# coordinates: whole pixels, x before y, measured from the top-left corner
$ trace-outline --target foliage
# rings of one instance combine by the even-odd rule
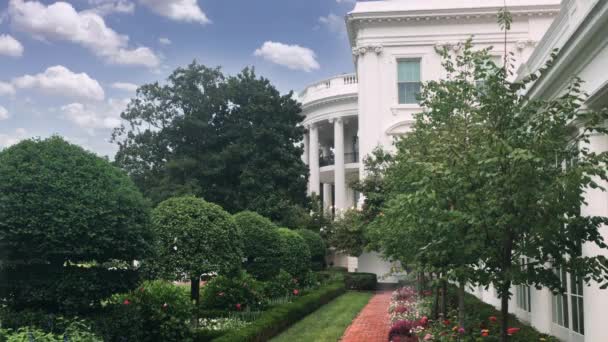
[[[186,277],[193,283],[192,292],[193,299],[198,299],[197,287],[201,274],[215,272],[222,274],[227,274],[240,266],[242,259],[242,241],[240,232],[232,217],[219,206],[191,196],[167,199],[154,209],[152,216],[153,225],[157,236],[157,255],[154,261],[160,265],[161,273],[169,279],[180,280]]]
[[[363,161],[365,170],[365,178],[356,182],[353,186],[354,189],[364,195],[364,201],[361,209],[363,218],[366,223],[370,222],[380,214],[386,200],[386,184],[384,180],[384,176],[388,168],[393,165],[394,160],[392,155],[383,150],[380,145],[373,150],[371,155],[365,157]]]
[[[322,287],[298,298],[291,302],[271,308],[263,313],[263,315],[246,327],[229,333],[215,340],[217,342],[256,342],[266,341],[275,336],[287,328],[313,312],[317,309],[345,292],[344,284],[341,282],[336,282]]]
[[[0,296],[10,305],[18,308],[29,307],[43,308],[54,311],[88,311],[99,306],[99,298],[118,288],[124,289],[133,285],[108,270],[116,268],[129,269],[131,261],[146,257],[150,250],[151,233],[149,222],[149,206],[127,175],[111,165],[108,161],[67,142],[58,136],[43,140],[36,139],[23,141],[0,152],[0,244],[2,251],[0,258]],[[105,274],[108,278],[98,282],[97,275]]]
[[[327,251],[325,243],[319,234],[307,229],[301,229],[296,231],[306,242],[310,251],[311,257],[312,269],[315,271],[319,271],[323,269],[325,265],[325,259]]]
[[[241,272],[240,275],[231,277],[223,276],[218,276],[209,281],[202,290],[201,302],[200,304],[203,309],[210,310],[240,311],[249,308],[259,307],[263,301],[261,284],[246,273]]]
[[[85,342],[101,342],[103,340],[94,334],[88,325],[81,321],[74,320],[66,327],[65,332],[59,334],[55,334],[33,327],[22,327],[16,330],[6,329],[0,328],[0,342],[20,342],[25,341],[48,342],[80,341]]]
[[[364,306],[374,294],[365,292],[348,292],[333,300],[302,320],[298,322],[283,333],[272,340],[273,342],[298,341],[333,342],[339,341],[346,329]]]
[[[298,278],[305,276],[311,265],[311,255],[308,246],[303,238],[294,231],[284,228],[279,228],[280,240],[280,252],[281,254],[279,266],[293,276],[293,277]]]
[[[257,77],[253,69],[245,68],[239,75],[226,77],[218,68],[209,68],[194,62],[184,68],[178,68],[169,76],[167,84],[151,83],[139,88],[136,96],[121,116],[127,123],[113,132],[113,140],[120,145],[115,162],[130,174],[143,193],[157,203],[170,197],[191,194],[222,206],[231,213],[247,210],[255,211],[276,222],[288,220],[295,207],[306,205],[307,168],[301,159],[304,128],[299,124],[302,120],[300,105],[292,98],[292,94],[281,95],[267,79]]]
[[[283,269],[281,269],[279,273],[272,279],[264,283],[263,288],[264,294],[266,298],[270,299],[283,297],[288,296],[292,294],[294,290],[298,288],[298,282],[293,276]]]
[[[356,257],[360,256],[364,251],[367,244],[366,231],[366,225],[363,215],[359,210],[349,209],[342,212],[340,217],[337,218],[333,224],[332,230],[329,236],[329,244],[338,251]]]
[[[370,273],[344,273],[344,279],[346,288],[350,290],[367,291],[372,291],[376,290],[377,284],[377,278],[376,274]]]
[[[241,232],[244,246],[243,250],[245,259],[244,263],[244,267],[246,271],[256,278],[262,280],[270,279],[278,273],[279,269],[278,267],[280,254],[280,239],[277,227],[269,220],[256,213],[246,211],[234,215],[235,221]]]
[[[164,281],[146,281],[139,288],[127,293],[113,295],[108,301],[101,316],[96,319],[96,328],[106,341],[156,341],[160,340],[167,341],[181,341],[190,339],[190,328],[187,323],[192,314],[194,307],[190,301],[187,290]]]

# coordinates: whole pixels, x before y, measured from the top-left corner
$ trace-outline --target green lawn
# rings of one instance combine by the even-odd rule
[[[293,342],[304,341],[327,342],[335,342],[342,336],[345,330],[356,316],[367,303],[373,294],[362,292],[348,292],[327,304],[322,307],[294,325],[282,334],[271,340],[273,342]]]

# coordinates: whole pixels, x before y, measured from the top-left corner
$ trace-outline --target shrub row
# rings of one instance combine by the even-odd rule
[[[307,294],[291,303],[282,304],[272,308],[265,312],[256,320],[250,325],[242,329],[227,334],[214,340],[214,342],[254,342],[267,341],[320,307],[345,292],[345,288],[344,283],[340,281],[331,283]]]
[[[344,273],[344,279],[346,288],[350,290],[365,291],[374,291],[377,286],[377,278],[376,274],[370,273]]]

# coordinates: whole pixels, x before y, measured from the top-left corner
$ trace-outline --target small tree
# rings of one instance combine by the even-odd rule
[[[0,152],[0,244],[2,251],[0,265],[2,293],[0,299],[13,306],[77,313],[97,308],[101,300],[118,291],[126,291],[137,284],[131,261],[144,259],[151,249],[152,232],[150,228],[149,205],[125,173],[111,165],[108,161],[54,136],[44,140],[26,140]]]
[[[280,228],[279,230],[281,245],[280,249],[281,255],[279,266],[295,278],[302,279],[310,269],[311,254],[305,240],[298,234],[296,232],[286,228]]]
[[[356,257],[360,256],[364,251],[367,244],[367,240],[365,232],[365,221],[362,213],[356,210],[350,209],[342,212],[341,216],[333,223],[331,232],[329,235],[329,244],[339,252],[347,254]]]
[[[168,199],[157,206],[153,211],[152,220],[157,237],[157,255],[155,260],[160,266],[162,274],[169,279],[180,280],[187,278],[191,280],[191,297],[198,305],[199,297],[200,278],[202,274],[216,273],[220,274],[229,273],[240,267],[243,255],[242,249],[243,245],[241,234],[233,218],[219,206],[192,196],[185,196]]]
[[[245,259],[244,264],[245,270],[259,280],[267,280],[278,274],[279,270],[277,266],[280,262],[280,238],[278,228],[269,220],[256,213],[247,211],[234,215],[234,219],[242,234],[244,246],[243,250]]]

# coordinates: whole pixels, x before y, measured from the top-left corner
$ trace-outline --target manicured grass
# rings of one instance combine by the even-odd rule
[[[368,302],[373,295],[372,293],[362,292],[348,292],[325,305],[288,329],[288,330],[271,340],[273,342],[292,342],[296,341],[335,342],[341,337],[346,329],[357,315]]]

